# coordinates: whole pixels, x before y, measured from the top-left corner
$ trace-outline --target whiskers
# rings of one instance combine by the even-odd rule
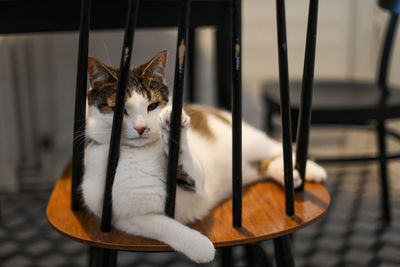
[[[85,132],[83,131],[78,131],[76,132],[75,133],[73,139],[73,143],[80,144],[83,142],[86,144],[86,143],[90,141],[90,138],[86,136]]]
[[[87,135],[85,131],[79,131],[75,132],[73,139],[74,143],[81,144],[82,142],[86,144],[93,140],[94,141],[102,141],[107,140],[108,143],[111,135],[111,129],[103,129],[101,130],[92,131],[91,134],[93,138]]]

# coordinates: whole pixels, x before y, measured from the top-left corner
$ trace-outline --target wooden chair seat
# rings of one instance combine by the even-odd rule
[[[295,193],[295,205],[296,217],[290,218],[285,214],[284,193],[281,187],[273,182],[259,182],[243,190],[243,227],[239,229],[232,228],[232,199],[225,201],[215,208],[209,216],[203,220],[189,226],[207,236],[213,243],[215,247],[221,247],[251,243],[282,236],[302,228],[318,220],[326,211],[330,203],[330,195],[322,184],[306,183],[304,192]],[[56,185],[47,206],[47,216],[51,225],[64,236],[92,246],[118,250],[141,251],[173,251],[169,246],[157,241],[125,234],[115,229],[108,233],[101,233],[100,228],[100,220],[85,210],[73,212],[70,207],[71,199],[71,164],[68,164]]]

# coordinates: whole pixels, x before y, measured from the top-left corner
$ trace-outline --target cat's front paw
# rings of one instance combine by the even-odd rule
[[[197,263],[206,263],[210,262],[214,259],[215,255],[215,250],[214,246],[210,240],[206,237],[199,233],[198,234],[195,241],[194,239],[192,243],[192,244],[185,249],[187,250],[183,253],[192,260],[196,262]]]
[[[169,143],[170,137],[170,132],[171,118],[172,108],[173,107],[169,106],[165,108],[164,108],[161,113],[159,117],[160,135],[161,140],[163,143],[164,150],[167,154],[168,152]],[[190,118],[182,109],[181,128],[181,143],[180,145],[181,151],[185,149],[186,143],[186,133],[190,126]]]

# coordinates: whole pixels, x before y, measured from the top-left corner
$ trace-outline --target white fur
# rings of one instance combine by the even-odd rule
[[[231,125],[212,115],[207,115],[207,121],[215,137],[212,141],[190,127],[190,119],[183,111],[182,118],[181,146],[180,162],[184,170],[195,182],[195,192],[184,191],[178,186],[176,202],[175,220],[163,215],[166,195],[165,186],[166,155],[168,151],[170,107],[160,108],[147,112],[147,107],[150,103],[141,95],[134,93],[125,105],[129,116],[124,117],[121,151],[112,192],[113,224],[119,229],[128,233],[156,239],[166,243],[198,263],[209,262],[214,258],[215,250],[212,244],[206,237],[183,224],[204,218],[217,204],[231,195],[231,180],[232,164],[230,158],[232,148],[231,139]],[[112,119],[112,115],[106,115],[99,112],[96,107],[90,107],[87,128],[87,135],[97,142],[86,149],[86,167],[82,185],[83,198],[89,210],[100,218],[101,211]],[[243,185],[249,184],[269,176],[279,183],[283,182],[282,152],[281,144],[273,140],[262,132],[243,122]],[[326,179],[326,173],[324,169],[313,162],[309,162],[307,170],[307,179],[318,182]],[[275,157],[266,173],[262,176],[250,163]],[[138,124],[150,128],[141,138],[133,128]],[[295,183],[297,187],[301,182],[298,173],[294,171]],[[222,115],[231,120],[229,112],[220,111]]]

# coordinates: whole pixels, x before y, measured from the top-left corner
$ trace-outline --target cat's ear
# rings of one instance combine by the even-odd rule
[[[164,81],[165,77],[165,70],[167,61],[168,53],[166,50],[160,52],[148,62],[140,67],[140,71],[142,76],[147,76],[160,79],[160,80]]]
[[[88,71],[89,81],[92,88],[101,88],[104,84],[117,81],[117,76],[115,72],[95,58],[89,57],[88,60]]]

